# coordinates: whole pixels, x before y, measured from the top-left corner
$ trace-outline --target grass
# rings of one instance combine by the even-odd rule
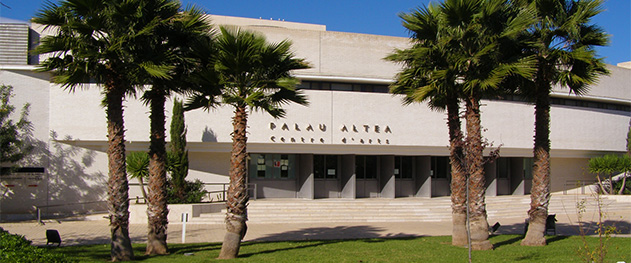
[[[246,262],[467,262],[467,249],[450,246],[451,236],[440,236],[438,237],[422,237],[403,239],[374,239],[306,241],[257,243],[247,242],[243,243],[240,252],[240,258],[233,261]],[[473,251],[473,262],[582,262],[577,250],[582,244],[581,236],[548,236],[548,245],[544,247],[520,247],[521,235],[500,235],[489,238],[496,248],[491,251]],[[137,262],[184,262],[188,263],[216,261],[221,245],[220,243],[203,243],[199,244],[169,244],[171,255],[161,256],[144,256],[145,244],[133,244]],[[93,245],[91,246],[72,246],[57,248],[49,248],[81,262],[109,262],[109,245]],[[608,240],[608,251],[607,262],[631,261],[631,238],[616,237]],[[587,236],[587,242],[594,247],[598,242],[597,238]]]

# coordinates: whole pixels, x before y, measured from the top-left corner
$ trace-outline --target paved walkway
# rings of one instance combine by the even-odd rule
[[[424,236],[451,235],[451,220],[427,222],[382,222],[360,223],[313,223],[275,224],[249,223],[245,241],[270,241],[293,240],[329,239],[386,238]],[[59,231],[63,241],[62,245],[95,244],[108,244],[110,239],[110,232],[107,220],[101,215],[89,217],[93,220],[47,220],[43,226],[34,221],[15,223],[0,223],[0,226],[11,233],[23,235],[35,245],[46,245],[45,230],[54,229]],[[186,224],[186,243],[211,242],[221,242],[225,232],[223,224]],[[607,211],[607,224],[615,224],[621,236],[631,237],[631,204],[628,209],[617,209],[617,211]],[[524,227],[524,217],[489,217],[488,220],[491,225],[498,221],[501,225],[496,234],[522,234]],[[569,214],[557,214],[557,235],[579,235],[576,215]],[[147,228],[146,224],[131,224],[129,233],[133,243],[146,242]],[[168,243],[182,243],[182,223],[171,223],[168,227]],[[592,221],[589,227],[593,229],[598,218],[594,211],[583,216],[585,221]]]

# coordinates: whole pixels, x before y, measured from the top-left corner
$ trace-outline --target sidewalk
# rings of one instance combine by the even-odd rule
[[[451,220],[434,222],[381,222],[359,223],[261,224],[252,223],[248,224],[248,231],[244,241],[261,241],[343,239],[374,238],[390,238],[424,236],[451,235]],[[46,245],[45,230],[50,229],[58,230],[62,238],[62,245],[109,244],[110,238],[110,232],[107,220],[101,218],[96,220],[82,221],[61,221],[47,220],[44,225],[40,225],[36,222],[8,223],[1,223],[0,226],[11,233],[23,235],[35,245]],[[186,243],[213,242],[221,242],[225,232],[223,224],[186,224]],[[523,234],[524,225],[523,218],[489,218],[489,225],[498,222],[502,225],[495,234]],[[557,235],[579,235],[578,229],[570,215],[557,215]],[[609,218],[617,218],[616,227],[621,231],[619,236],[631,237],[631,211],[620,211]],[[132,224],[129,229],[130,237],[134,243],[146,242],[147,226],[143,224]],[[170,223],[168,227],[168,243],[182,243],[182,223]],[[592,228],[596,225],[592,223]]]

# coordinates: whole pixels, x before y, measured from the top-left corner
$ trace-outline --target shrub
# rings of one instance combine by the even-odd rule
[[[204,195],[208,193],[204,188],[204,183],[198,179],[192,182],[187,180],[185,182],[185,189],[183,197],[178,196],[177,190],[172,186],[173,181],[169,178],[168,182],[167,199],[167,203],[172,204],[195,203],[200,203]]]
[[[20,235],[11,234],[0,227],[0,262],[45,262],[56,263],[75,262],[75,261],[68,259],[65,255],[54,253],[45,249],[36,247],[31,245],[32,242]]]
[[[631,172],[631,156],[625,155],[620,156],[611,154],[600,157],[589,159],[589,171],[597,175],[598,184],[604,194],[625,194],[628,188],[626,184],[627,175]],[[616,181],[611,177],[616,173],[623,173],[621,180]],[[608,176],[609,178],[604,180],[600,179],[600,175]]]

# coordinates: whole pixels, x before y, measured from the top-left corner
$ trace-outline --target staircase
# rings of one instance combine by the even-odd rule
[[[376,198],[368,199],[319,199],[313,200],[291,199],[262,199],[250,201],[248,208],[248,223],[298,223],[355,222],[398,222],[423,221],[427,222],[451,220],[451,201],[449,197],[436,197],[434,198],[408,198],[386,199]],[[530,196],[498,196],[486,198],[488,219],[493,221],[501,217],[526,218],[530,202]],[[554,194],[549,205],[549,214],[576,214],[576,205],[579,200],[586,199],[587,212],[594,211],[596,207],[594,198],[589,195],[564,195]],[[189,223],[208,224],[224,224],[225,208],[221,212],[211,213],[203,213],[198,217],[193,217]],[[618,202],[614,200],[603,199],[604,208],[614,211],[620,209],[628,210],[631,206],[625,202]]]

